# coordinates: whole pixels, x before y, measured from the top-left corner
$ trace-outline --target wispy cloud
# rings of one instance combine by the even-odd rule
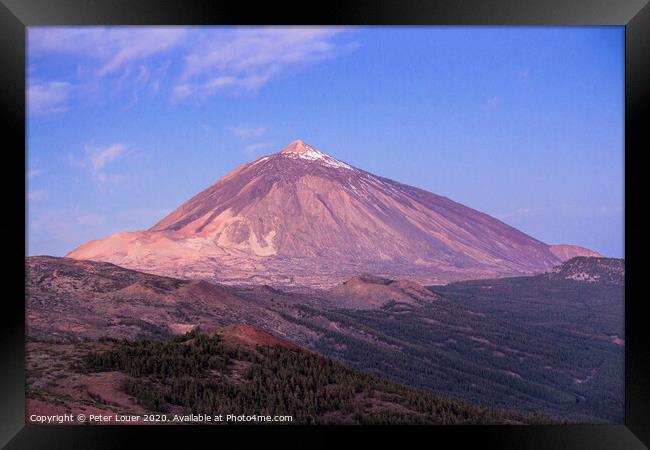
[[[180,27],[30,27],[28,31],[28,51],[35,56],[55,53],[82,56],[96,62],[94,70],[100,76],[115,72],[129,62],[141,61],[171,49],[182,43],[187,35],[187,29]]]
[[[314,63],[330,59],[356,48],[356,43],[337,43],[334,38],[345,30],[341,28],[327,27],[265,27],[263,28],[244,28],[212,35],[185,57],[185,68],[179,83],[174,87],[173,94],[175,99],[182,99],[194,95],[205,96],[221,91],[255,93],[270,81],[284,73],[293,72]]]
[[[241,126],[231,127],[228,129],[243,142],[254,140],[258,140],[260,138],[267,132],[267,128],[264,126],[257,126],[239,125]],[[248,157],[256,157],[262,150],[273,147],[273,142],[264,141],[266,142],[260,142],[250,143],[243,148],[243,153]]]
[[[141,60],[172,48],[181,42],[185,34],[185,30],[177,28],[171,28],[161,29],[157,29],[142,31],[138,33],[133,33],[123,32],[115,42],[118,49],[100,69],[98,73],[101,75],[113,72],[122,67],[125,63],[136,60]]]
[[[243,151],[247,156],[251,157],[255,156],[261,151],[265,149],[273,147],[273,143],[269,142],[260,142],[258,143],[252,144],[245,147]]]
[[[86,147],[86,151],[88,155],[88,158],[92,171],[98,171],[108,164],[112,162],[122,155],[123,155],[127,147],[121,143],[115,143],[107,147],[99,148]]]
[[[53,114],[63,112],[69,109],[69,100],[74,87],[69,82],[53,81],[48,82],[34,83],[29,85],[27,91],[27,96],[28,114],[36,116]]]
[[[267,130],[267,128],[262,126],[251,127],[249,126],[239,126],[237,127],[230,127],[229,130],[235,135],[241,139],[244,140],[256,138],[264,134]]]
[[[217,92],[254,94],[272,80],[285,74],[294,73],[309,65],[334,58],[356,48],[358,44],[343,37],[349,30],[339,27],[249,27],[231,28],[217,27],[192,29],[185,27],[30,27],[28,31],[28,49],[30,77],[36,75],[43,78],[39,68],[48,66],[46,58],[50,56],[64,56],[69,69],[64,76],[57,72],[58,79],[45,80],[30,86],[31,107],[30,114],[61,112],[69,109],[69,97],[73,88],[82,94],[77,95],[81,101],[90,91],[99,97],[93,100],[92,105],[129,93],[127,106],[138,100],[138,94],[146,90],[153,95],[166,91],[172,100],[177,101],[192,97],[202,98]]]
[[[186,41],[187,29],[174,27],[30,27],[28,31],[28,50],[30,78],[37,75],[39,82],[30,82],[28,89],[29,114],[34,117],[68,111],[75,105],[92,103],[94,107],[119,98],[126,100],[127,107],[137,101],[140,93],[146,90],[152,95],[157,95],[171,62],[151,61],[153,57],[168,52]],[[58,61],[65,61],[69,69],[56,74],[58,79],[42,80],[48,75],[38,70],[50,66],[41,59],[49,56],[56,56]]]
[[[90,175],[92,179],[100,183],[104,183],[124,179],[121,175],[105,173],[104,169],[112,163],[125,155],[129,149],[126,144],[118,142],[105,147],[98,147],[90,145],[85,145],[83,155],[67,154],[66,160],[69,166],[86,169]]]

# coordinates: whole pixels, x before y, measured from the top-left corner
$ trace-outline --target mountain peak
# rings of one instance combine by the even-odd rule
[[[314,151],[319,152],[308,144],[301,140],[294,140],[278,153],[309,153],[310,151]]]
[[[464,279],[541,272],[562,262],[549,246],[489,216],[436,194],[380,177],[348,165],[302,141],[294,141],[282,150],[239,167],[184,203],[147,231],[115,234],[105,239],[87,243],[67,255],[72,258],[98,260],[153,273],[190,279],[197,278],[229,284],[261,284],[317,287],[330,287],[353,275],[368,272],[396,279],[407,278],[418,283],[437,284]],[[577,250],[564,248],[562,256],[574,256]],[[381,288],[381,284],[365,283],[372,288]]]
[[[295,140],[286,147],[278,153],[291,156],[298,156],[305,159],[311,159],[316,160],[320,159],[331,158],[330,156],[318,150],[301,140]]]
[[[333,157],[320,151],[301,140],[295,140],[279,152],[278,155],[307,160],[320,162],[332,167],[352,169],[352,167]]]

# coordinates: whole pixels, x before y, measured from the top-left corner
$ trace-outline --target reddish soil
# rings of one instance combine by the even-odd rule
[[[280,346],[291,349],[300,349],[302,348],[284,339],[275,336],[267,332],[258,329],[252,326],[244,324],[238,324],[225,327],[217,333],[226,341],[237,343],[253,347],[258,345],[267,346]]]

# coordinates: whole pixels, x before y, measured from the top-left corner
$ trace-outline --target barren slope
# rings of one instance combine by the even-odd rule
[[[540,272],[560,262],[568,249],[554,251],[550,246],[523,233],[490,216],[438,195],[357,169],[317,150],[301,141],[295,141],[282,151],[241,166],[189,200],[147,231],[117,233],[102,240],[88,242],[67,255],[72,258],[104,261],[153,273],[186,278],[200,278],[234,284],[256,284],[332,286],[361,273],[370,273],[392,277],[406,277],[422,283],[433,283],[470,278],[481,278],[511,274]]]

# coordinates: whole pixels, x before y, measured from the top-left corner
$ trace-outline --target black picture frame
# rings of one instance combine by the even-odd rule
[[[326,2],[292,5],[284,9],[275,3],[250,4],[201,0],[170,1],[162,0],[0,0],[1,66],[0,100],[4,141],[14,143],[4,148],[2,177],[6,218],[0,221],[1,234],[10,245],[5,246],[4,285],[12,287],[3,302],[2,349],[0,443],[8,448],[131,448],[142,445],[187,446],[188,440],[198,436],[217,446],[226,445],[223,437],[237,432],[237,445],[246,448],[253,439],[269,445],[274,439],[285,445],[307,446],[361,437],[386,444],[404,444],[412,438],[424,443],[454,442],[454,448],[472,443],[484,448],[639,449],[650,445],[650,352],[647,319],[642,312],[645,299],[640,288],[643,272],[640,265],[647,247],[640,219],[643,209],[643,166],[639,160],[647,150],[649,129],[647,115],[650,84],[650,6],[646,0],[503,0],[428,1],[424,0],[370,2],[359,0],[337,4]],[[25,219],[25,121],[26,27],[41,25],[111,25],[270,24],[403,25],[625,25],[626,46],[625,135],[625,256],[626,260],[625,311],[625,389],[625,425],[430,427],[295,427],[133,427],[41,426],[25,424],[24,360],[25,324],[24,295]]]

